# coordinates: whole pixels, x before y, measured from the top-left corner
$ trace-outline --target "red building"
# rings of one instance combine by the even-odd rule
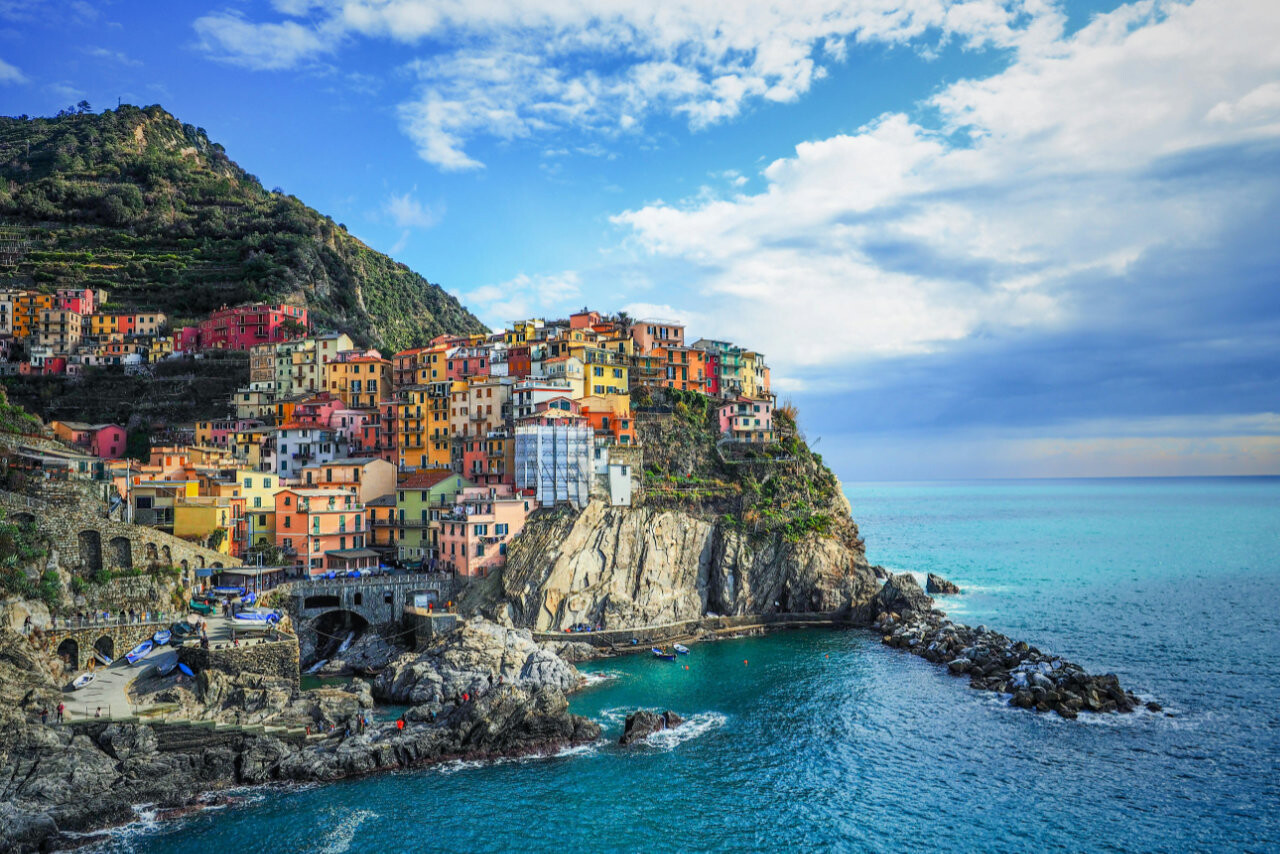
[[[74,312],[81,315],[87,315],[95,313],[98,309],[97,293],[94,289],[87,288],[83,289],[59,289],[56,293],[56,306],[60,309]]]
[[[256,345],[288,341],[305,333],[308,325],[307,309],[288,305],[253,304],[231,308],[224,307],[214,312],[199,324],[199,349],[247,350]]]
[[[353,447],[350,455],[354,457],[375,457],[383,459],[399,467],[399,454],[397,438],[397,403],[390,401],[382,402],[375,408],[368,411],[368,417],[362,426],[360,440],[357,446]]]

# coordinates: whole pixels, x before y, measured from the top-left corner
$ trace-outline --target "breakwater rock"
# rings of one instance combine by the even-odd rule
[[[619,740],[619,744],[628,745],[647,738],[657,732],[677,727],[685,721],[675,712],[668,710],[660,714],[646,710],[640,710],[627,716],[624,725],[624,731]]]
[[[926,583],[926,590],[929,594],[940,595],[956,595],[962,592],[956,584],[933,573],[928,573]]]
[[[872,627],[882,633],[883,643],[945,666],[952,675],[969,676],[971,688],[1008,694],[1011,705],[1043,712],[1053,711],[1065,718],[1074,719],[1081,712],[1108,713],[1130,713],[1141,705],[1139,698],[1123,689],[1115,675],[1092,675],[1076,664],[1042,652],[1024,642],[1017,642],[984,626],[974,628],[952,621],[942,612],[934,610],[917,610],[906,613],[880,612]],[[1158,710],[1154,703],[1147,707]]]

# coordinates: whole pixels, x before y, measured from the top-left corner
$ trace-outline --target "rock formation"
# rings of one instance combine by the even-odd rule
[[[961,589],[953,583],[933,573],[928,573],[926,583],[926,590],[929,594],[940,595],[956,595],[961,593]]]
[[[514,543],[501,578],[501,597],[486,608],[498,618],[542,632],[581,622],[616,628],[651,625],[696,619],[708,613],[731,615],[789,612],[838,612],[868,623],[871,615],[866,606],[877,586],[858,539],[812,535],[791,540],[780,534],[753,534],[689,512],[647,507],[611,507],[594,500],[580,513],[538,513]]]
[[[639,710],[626,717],[623,733],[619,740],[619,745],[628,745],[647,738],[657,732],[677,727],[683,723],[683,719],[673,711],[667,710],[660,714],[646,710]]]

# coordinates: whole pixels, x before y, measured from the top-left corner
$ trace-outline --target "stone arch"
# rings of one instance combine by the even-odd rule
[[[205,561],[203,555],[195,555],[196,566],[199,568],[205,568]]]
[[[102,560],[101,535],[96,529],[87,529],[79,532],[78,536],[81,565],[90,572],[100,571],[103,567]]]
[[[338,609],[328,611],[316,617],[312,624],[320,641],[317,645],[317,653],[323,652],[327,655],[333,655],[349,634],[353,632],[356,638],[362,635],[371,627],[369,621],[362,615],[352,610]]]
[[[124,568],[133,568],[132,549],[132,545],[130,541],[127,537],[117,536],[108,541],[114,565]]]
[[[109,635],[103,635],[94,642],[93,647],[96,652],[100,653],[108,659],[114,660],[115,656],[114,645],[114,639]]]
[[[79,644],[73,637],[66,637],[58,646],[56,651],[59,658],[66,662],[71,670],[78,670],[80,666]]]
[[[318,594],[305,597],[303,603],[303,610],[309,610],[319,608],[335,608],[340,605],[339,596],[331,594]]]
[[[159,552],[156,544],[148,541],[145,545],[145,557],[148,567],[158,565],[159,557]]]
[[[180,567],[185,574],[189,569],[189,564],[186,559],[182,559],[179,564]]]
[[[34,524],[36,520],[34,514],[24,512],[20,512],[13,515],[12,519],[15,524]]]
[[[168,566],[173,566],[173,560],[170,545],[166,544],[161,547],[161,556],[163,565]]]
[[[211,568],[215,568],[219,569],[224,568],[222,563],[216,561],[211,564]]]

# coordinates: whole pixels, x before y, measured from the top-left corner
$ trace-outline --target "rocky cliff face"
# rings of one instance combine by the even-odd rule
[[[512,547],[499,584],[490,585],[487,607],[498,619],[537,630],[557,630],[577,622],[602,623],[612,628],[648,625],[696,619],[708,613],[733,615],[787,612],[844,611],[853,620],[870,622],[869,603],[878,586],[852,522],[838,535],[812,534],[791,538],[776,532],[756,534],[716,517],[706,517],[687,511],[649,507],[620,508],[593,501],[581,513],[553,512],[535,515]]]

